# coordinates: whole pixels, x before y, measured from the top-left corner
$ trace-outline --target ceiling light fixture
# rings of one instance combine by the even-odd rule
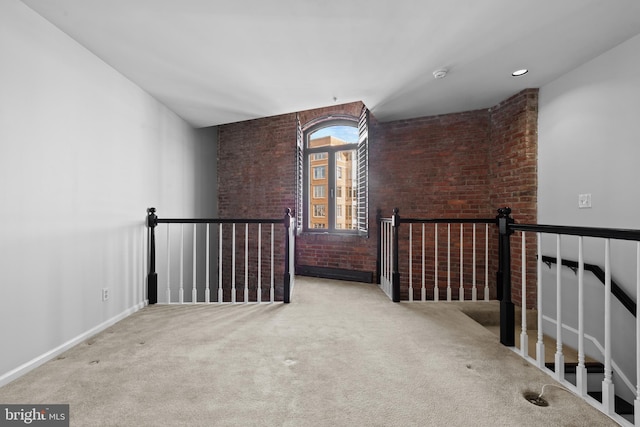
[[[528,69],[520,69],[518,70],[511,73],[513,74],[510,74],[514,77],[518,77],[526,74],[527,72],[528,74]]]

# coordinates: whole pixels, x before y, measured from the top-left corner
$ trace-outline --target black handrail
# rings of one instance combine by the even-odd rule
[[[591,227],[564,226],[554,225],[526,224],[514,224],[509,225],[511,229],[516,231],[537,232],[553,234],[570,235],[588,237],[607,238],[621,240],[640,241],[640,230],[634,229],[601,228]]]
[[[615,281],[611,278],[611,292],[635,318],[637,315],[637,305]],[[585,271],[589,271],[604,284],[605,282],[605,273],[601,267],[597,265],[586,263],[583,264]],[[572,260],[562,259],[561,263],[575,272],[579,267],[579,263]],[[543,255],[542,258],[542,262],[546,264],[550,267],[550,264],[557,264],[557,258]]]
[[[406,218],[400,217],[400,223],[445,223],[462,224],[483,223],[492,224],[496,224],[497,222],[496,218],[434,218],[426,219],[410,218]]]
[[[249,219],[244,218],[242,219],[232,219],[210,218],[157,218],[156,223],[165,223],[170,224],[174,223],[203,224],[209,223],[222,224],[232,224],[230,223],[243,224],[272,223],[274,224],[279,223],[283,223],[283,219],[257,219],[253,218]]]

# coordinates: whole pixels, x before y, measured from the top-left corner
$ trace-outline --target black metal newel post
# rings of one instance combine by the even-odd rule
[[[392,218],[393,241],[392,246],[392,258],[393,262],[392,271],[392,302],[400,302],[400,284],[399,261],[399,255],[398,239],[400,220],[399,212],[398,208],[394,208]]]
[[[147,291],[149,304],[157,304],[157,277],[155,261],[155,228],[157,225],[157,216],[155,215],[156,209],[152,207],[147,209],[148,214],[147,219],[147,225],[149,229],[150,237],[149,271],[147,281]]]
[[[291,216],[291,209],[287,207],[283,221],[285,229],[285,259],[284,278],[283,303],[290,303],[290,285],[291,281],[290,260],[290,230],[292,217]]]
[[[515,312],[514,305],[511,299],[511,261],[510,238],[514,231],[510,229],[509,225],[514,223],[514,219],[510,217],[511,211],[509,207],[499,208],[497,218],[499,233],[498,257],[499,261],[497,276],[497,283],[498,297],[500,301],[500,342],[506,346],[515,346]]]

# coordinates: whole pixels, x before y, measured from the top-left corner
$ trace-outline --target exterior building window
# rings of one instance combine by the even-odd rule
[[[314,179],[324,179],[326,175],[326,167],[324,166],[316,166],[318,167],[314,167],[313,170]]]
[[[314,194],[313,198],[325,198],[326,196],[325,191],[326,187],[322,185],[315,185],[314,187],[313,185]]]

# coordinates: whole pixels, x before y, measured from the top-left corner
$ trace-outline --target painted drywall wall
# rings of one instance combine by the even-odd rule
[[[551,224],[640,229],[640,194],[637,185],[640,180],[640,119],[640,105],[637,98],[640,93],[640,36],[636,36],[540,89],[538,128],[539,187],[538,192],[538,222],[544,224]],[[612,325],[616,333],[613,341],[613,357],[631,380],[635,379],[635,341],[618,332],[625,330],[634,333],[634,319],[618,305],[614,305]],[[635,244],[612,242],[612,276],[636,302],[636,260]],[[564,272],[563,303],[566,322],[575,329],[577,288],[574,275],[568,270]],[[601,239],[585,239],[585,261],[604,267],[604,244]],[[601,296],[588,299],[586,318],[603,319],[603,290],[594,289]],[[543,287],[543,298],[550,308],[555,306],[555,272],[543,270],[543,282],[553,284],[548,289]],[[561,241],[561,253],[565,259],[578,260],[577,238],[565,236]],[[578,209],[578,194],[591,194],[592,205],[591,209]],[[543,247],[543,254],[555,256],[555,241],[551,238]],[[603,337],[602,321],[590,327],[589,333],[596,337]],[[602,287],[588,272],[585,277],[591,287]],[[554,337],[554,331],[551,327],[547,332]]]
[[[640,228],[640,194],[637,187],[640,177],[638,162],[640,158],[640,105],[637,98],[640,91],[640,36],[636,36],[595,59],[540,89],[539,102],[539,173],[538,220],[542,223],[627,228]],[[578,194],[592,194],[592,209],[578,209]]]
[[[147,206],[155,206],[161,216],[216,215],[215,185],[204,186],[202,182],[215,183],[217,129],[195,129],[113,69],[17,0],[6,0],[0,3],[0,287],[0,384],[7,382],[68,346],[142,307],[146,297],[146,229],[144,224]],[[108,288],[109,299],[102,301],[102,288]]]

